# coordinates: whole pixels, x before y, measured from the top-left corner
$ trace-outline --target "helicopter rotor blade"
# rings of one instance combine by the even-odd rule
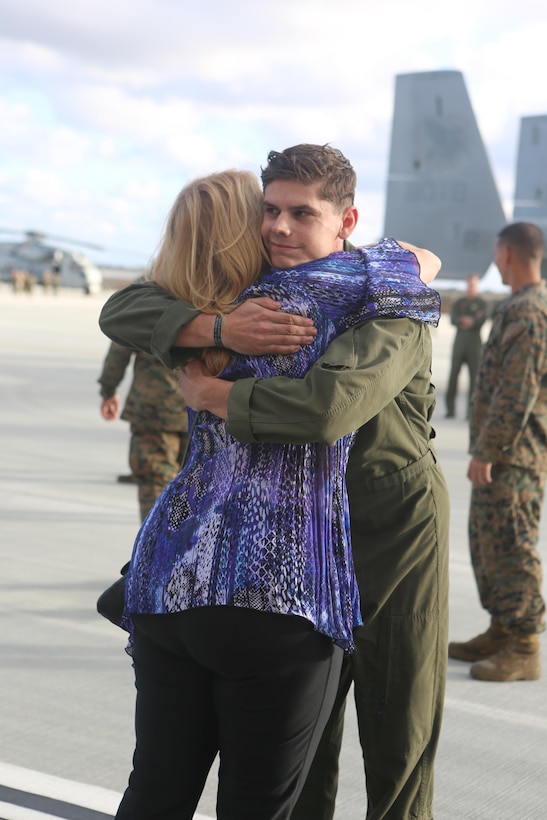
[[[0,233],[12,234],[22,236],[26,239],[45,240],[56,240],[83,247],[90,248],[96,250],[105,251],[106,247],[86,241],[57,235],[42,231],[13,229],[7,228],[0,228]]]
[[[149,264],[150,258],[146,256],[146,261],[142,261],[144,256],[143,252],[132,249],[128,249],[102,245],[72,238],[49,233],[45,231],[13,229],[12,228],[0,227],[0,234],[8,234],[14,237],[12,241],[16,244],[23,244],[27,241],[45,244],[59,242],[68,246],[66,250],[70,249],[71,245],[73,249],[80,248],[93,250],[108,254],[121,254],[134,257],[140,260],[139,264],[144,265]],[[59,250],[63,250],[62,246]]]

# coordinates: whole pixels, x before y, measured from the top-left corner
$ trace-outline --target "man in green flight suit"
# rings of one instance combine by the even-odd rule
[[[269,380],[245,379],[232,384],[203,374],[199,363],[192,362],[181,377],[191,394],[186,397],[190,406],[205,407],[228,420],[228,432],[243,442],[333,442],[349,431],[359,429],[350,457],[347,472],[354,559],[365,625],[355,632],[357,651],[345,665],[338,698],[313,765],[291,820],[332,820],[338,779],[338,759],[342,736],[345,698],[353,677],[366,777],[369,820],[432,820],[433,768],[441,725],[447,660],[448,566],[448,492],[430,440],[435,436],[429,422],[436,401],[431,381],[431,337],[427,326],[407,319],[371,321],[338,337],[302,381],[279,377]],[[267,298],[249,300],[221,319],[202,314],[152,283],[131,286],[113,295],[105,304],[100,321],[104,333],[117,342],[151,352],[172,368],[188,357],[186,348],[219,345],[250,355],[293,352],[314,338],[310,319],[280,312],[280,305]],[[263,239],[275,267],[286,268],[351,247],[347,241],[355,226],[358,214],[353,204],[334,218],[325,179],[336,169],[347,175],[352,204],[356,177],[344,155],[329,146],[302,145],[270,154],[262,176],[265,193]],[[432,263],[425,251],[420,264]]]
[[[459,374],[463,365],[467,365],[469,377],[467,412],[468,414],[481,354],[482,343],[481,338],[481,329],[487,317],[487,305],[484,299],[478,295],[479,277],[475,274],[467,277],[467,291],[465,296],[455,301],[451,310],[451,323],[457,328],[452,351],[451,367],[446,396],[446,417],[451,418],[455,416],[455,404]]]

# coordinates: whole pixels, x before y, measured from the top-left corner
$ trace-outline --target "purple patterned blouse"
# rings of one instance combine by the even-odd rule
[[[124,625],[131,632],[131,613],[172,613],[203,606],[235,606],[303,617],[347,651],[353,651],[352,630],[361,623],[358,592],[352,562],[345,470],[354,434],[345,436],[332,446],[320,444],[242,444],[227,434],[225,421],[204,411],[195,414],[189,449],[182,469],[159,497],[138,533],[127,579]],[[244,292],[241,300],[266,295],[282,302],[284,310],[312,317],[318,332],[314,343],[291,355],[233,356],[221,377],[230,380],[248,377],[266,378],[278,375],[301,379],[337,335],[368,319],[404,317],[436,325],[439,317],[439,295],[421,282],[416,257],[389,238],[374,247],[342,252],[289,270],[272,269]]]

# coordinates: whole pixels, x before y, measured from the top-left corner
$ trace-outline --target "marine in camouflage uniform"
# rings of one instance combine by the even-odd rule
[[[176,376],[154,356],[112,343],[104,360],[102,372],[98,380],[101,386],[100,394],[105,400],[114,397],[130,363],[134,357],[133,379],[120,417],[129,422],[131,433],[129,463],[138,485],[138,495],[141,519],[143,520],[164,488],[178,473],[187,441],[188,423],[186,408],[178,386]]]
[[[544,630],[545,604],[542,595],[542,568],[537,546],[547,464],[547,288],[539,269],[543,247],[541,231],[529,223],[516,223],[500,232],[494,257],[504,281],[512,287],[512,294],[496,312],[489,338],[484,348],[471,408],[470,429],[470,452],[473,456],[467,476],[473,481],[469,522],[469,538],[471,558],[481,603],[493,618],[488,631],[467,642],[450,644],[449,655],[457,659],[476,661],[471,668],[471,676],[485,680],[514,680],[539,678],[540,674],[538,633]]]
[[[477,275],[467,277],[467,292],[466,296],[454,302],[451,312],[451,323],[457,328],[452,351],[451,368],[446,395],[446,417],[453,417],[455,413],[455,403],[459,376],[462,366],[467,365],[469,375],[468,408],[473,390],[480,359],[482,343],[481,338],[481,329],[487,317],[487,306],[485,300],[479,296],[477,291],[479,279]]]

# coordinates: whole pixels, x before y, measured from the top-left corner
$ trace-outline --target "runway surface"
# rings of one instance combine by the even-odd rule
[[[95,600],[129,557],[139,521],[135,486],[117,484],[116,475],[127,472],[129,432],[126,422],[104,422],[100,416],[97,379],[108,344],[97,326],[98,311],[108,294],[88,298],[75,291],[63,291],[57,296],[15,294],[0,284],[0,621],[0,820],[31,820],[52,817],[74,820],[96,820],[113,816],[131,768],[134,694],[131,663],[124,651],[124,634],[95,614]],[[436,820],[545,820],[547,816],[547,670],[540,681],[502,684],[476,682],[469,678],[467,664],[450,661],[445,718],[436,771]],[[462,375],[458,418],[445,421],[443,399],[453,332],[444,316],[439,329],[433,331],[435,356],[433,378],[439,390],[439,407],[435,417],[438,450],[451,492],[451,638],[465,639],[486,628],[487,619],[478,602],[468,556],[466,532],[469,486],[465,475],[468,458]],[[347,715],[336,820],[358,820],[365,817],[365,787],[353,705]],[[200,820],[215,818],[215,770],[212,771],[198,810]],[[547,515],[543,518],[541,549],[546,560]]]

